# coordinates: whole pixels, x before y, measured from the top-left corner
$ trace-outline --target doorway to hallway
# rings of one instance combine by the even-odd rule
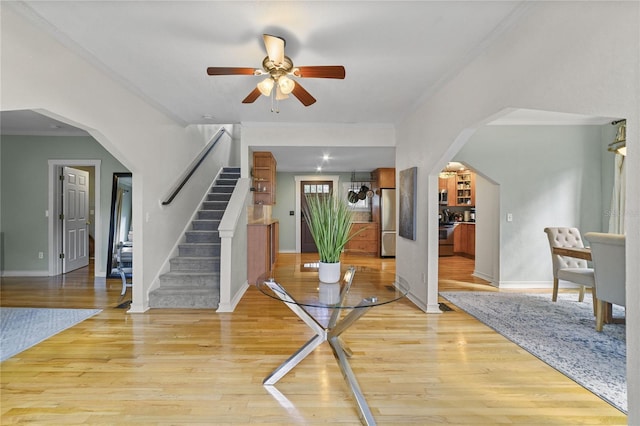
[[[103,244],[101,210],[101,178],[101,160],[72,160],[57,159],[48,161],[48,201],[46,214],[48,218],[48,275],[53,276],[65,273],[65,267],[61,254],[65,251],[63,234],[64,228],[60,216],[63,211],[63,190],[60,178],[61,170],[65,167],[79,168],[84,169],[93,167],[94,173],[93,182],[89,181],[89,187],[93,194],[94,205],[89,207],[90,228],[94,230],[95,259],[102,259],[104,250]],[[104,265],[97,263],[94,269],[95,276],[105,276]]]

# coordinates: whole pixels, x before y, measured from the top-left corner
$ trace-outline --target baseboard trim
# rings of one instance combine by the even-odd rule
[[[49,276],[48,270],[41,270],[37,271],[1,271],[0,276],[5,277],[45,277]]]
[[[234,312],[235,308],[242,298],[246,292],[249,287],[248,282],[245,282],[242,286],[236,293],[230,302],[231,303],[221,303],[216,311],[218,313],[223,313]]]
[[[504,289],[550,289],[553,287],[552,282],[546,281],[500,281],[497,288]]]
[[[476,270],[474,270],[472,274],[472,276],[482,279],[491,283],[491,285],[495,287],[496,286],[494,281],[492,277],[486,274],[479,272]]]

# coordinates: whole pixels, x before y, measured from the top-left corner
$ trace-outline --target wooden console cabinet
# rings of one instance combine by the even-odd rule
[[[279,249],[279,222],[274,220],[266,223],[251,223],[247,225],[247,278],[249,284],[255,284],[256,280],[263,274],[271,272],[276,261]]]

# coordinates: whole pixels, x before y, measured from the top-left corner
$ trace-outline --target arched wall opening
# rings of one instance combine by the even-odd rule
[[[614,139],[616,129],[611,123],[611,117],[590,117],[579,115],[541,111],[529,112],[528,120],[515,121],[511,118],[523,115],[517,110],[505,110],[493,116],[472,132],[464,131],[456,141],[456,150],[448,160],[462,162],[478,173],[476,197],[476,262],[470,282],[477,276],[500,288],[550,288],[552,281],[548,246],[542,230],[546,226],[577,226],[585,233],[590,231],[607,232],[608,222],[602,213],[609,210],[613,189],[614,155],[607,151],[607,145]],[[437,262],[430,262],[429,267],[437,267]]]

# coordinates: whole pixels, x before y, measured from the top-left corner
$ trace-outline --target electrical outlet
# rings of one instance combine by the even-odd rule
[[[43,259],[44,257],[44,253],[42,252],[38,252],[38,257],[39,259]]]
[[[507,213],[507,222],[511,222],[513,221],[513,217],[512,213]]]

